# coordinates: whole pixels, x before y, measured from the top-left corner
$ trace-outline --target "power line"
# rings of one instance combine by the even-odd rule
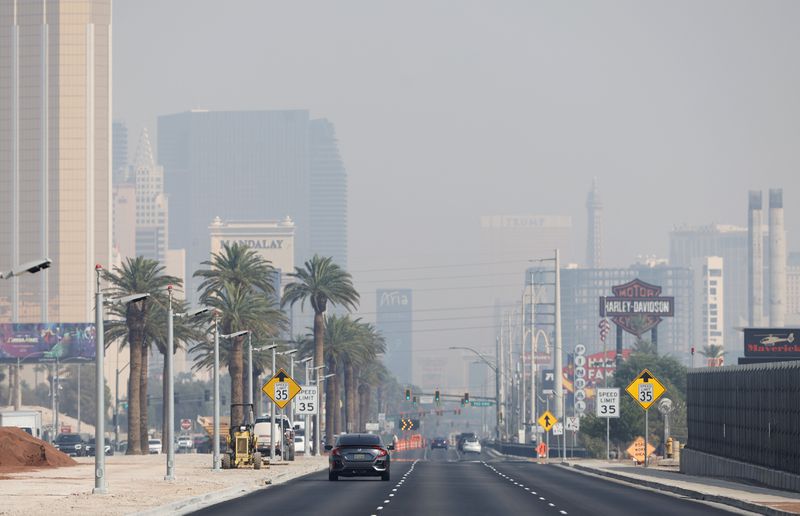
[[[528,263],[529,259],[520,259],[516,260],[509,260],[489,262],[479,262],[458,264],[436,265],[423,266],[403,267],[380,268],[372,269],[353,270],[348,272],[355,273],[386,272],[396,271],[411,270],[438,269],[447,268],[466,267],[518,263]]]
[[[412,309],[411,313],[423,312],[444,311],[469,310],[474,309],[496,308],[509,307],[515,307],[519,305],[515,303],[516,304],[504,304],[482,305],[471,306],[451,307],[421,309]],[[358,312],[353,315],[357,316],[366,315],[374,315],[379,312],[374,311],[372,312]]]

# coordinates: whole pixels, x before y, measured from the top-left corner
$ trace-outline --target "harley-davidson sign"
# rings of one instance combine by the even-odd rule
[[[656,327],[661,321],[663,317],[672,317],[674,313],[674,297],[664,297],[660,296],[662,288],[642,281],[638,278],[628,283],[612,287],[613,297],[600,297],[600,317],[611,317],[613,322],[628,332],[638,337]]]

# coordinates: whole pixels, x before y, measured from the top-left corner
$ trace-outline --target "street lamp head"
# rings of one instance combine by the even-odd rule
[[[120,304],[128,304],[134,302],[140,301],[150,296],[150,293],[138,293],[119,298],[110,302]]]
[[[300,363],[305,363],[310,361],[314,359],[312,358],[314,357],[310,356],[300,360]]]
[[[283,355],[292,355],[298,351],[297,349],[291,349],[293,350],[288,350],[281,353]]]
[[[247,330],[242,330],[230,334],[224,335],[219,335],[223,338],[234,338],[248,334],[251,331]]]
[[[326,367],[323,363],[323,365],[316,366],[312,369],[316,369],[317,370],[325,368]]]
[[[188,311],[184,316],[184,317],[191,318],[201,315],[210,311],[211,309],[208,307],[204,306],[193,310]]]
[[[18,276],[25,273],[29,273],[33,274],[50,267],[52,263],[51,259],[43,259],[27,262],[13,269],[3,276],[6,277]]]
[[[323,379],[326,379],[332,377],[336,375],[335,373],[331,373],[329,374],[325,375],[321,378]]]

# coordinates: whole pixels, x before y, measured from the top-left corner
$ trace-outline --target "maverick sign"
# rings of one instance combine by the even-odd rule
[[[654,330],[664,317],[672,317],[674,313],[674,297],[661,297],[662,287],[642,282],[638,278],[625,284],[612,287],[613,297],[600,297],[600,317],[611,317],[615,324],[626,331],[638,337],[650,330]]]

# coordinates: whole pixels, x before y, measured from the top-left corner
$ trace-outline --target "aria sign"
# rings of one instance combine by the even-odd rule
[[[638,337],[656,327],[661,321],[663,317],[672,317],[674,313],[674,297],[664,297],[660,296],[662,288],[642,281],[638,278],[628,283],[612,287],[613,297],[600,297],[600,317],[611,317],[614,323],[626,331]]]

